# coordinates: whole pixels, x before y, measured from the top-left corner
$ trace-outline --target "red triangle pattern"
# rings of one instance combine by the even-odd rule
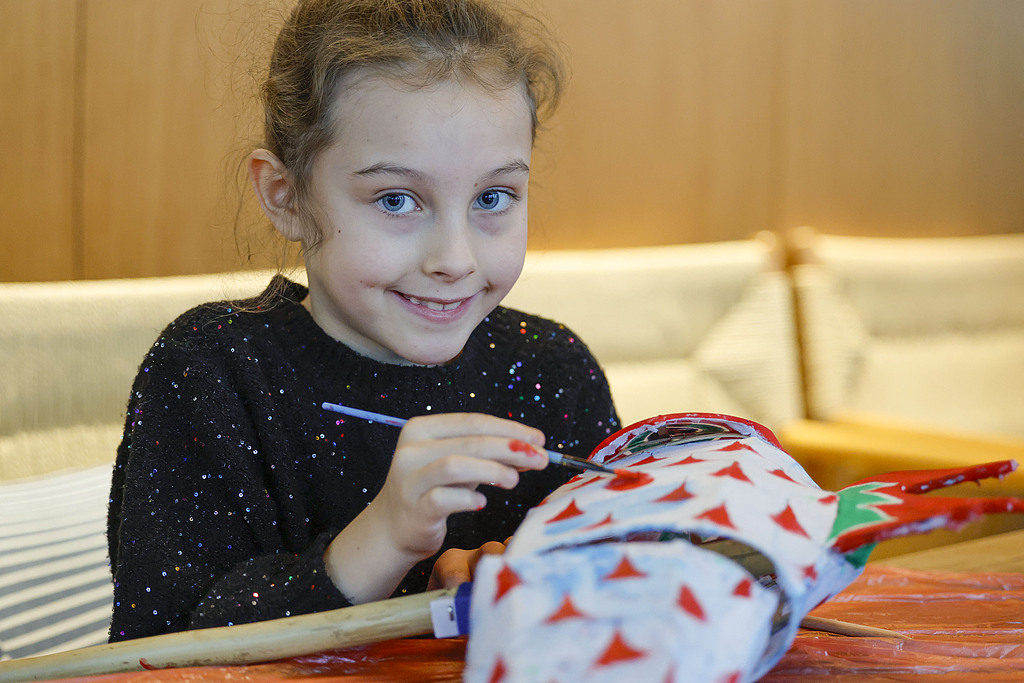
[[[673,491],[657,499],[652,502],[680,502],[694,497],[694,495],[687,491],[685,482]]]
[[[593,524],[584,528],[583,530],[589,530],[597,528],[603,526],[609,525],[613,523],[613,518],[610,512],[606,517],[606,518],[599,522]]]
[[[572,487],[571,491],[572,490],[576,490],[595,483],[603,481],[602,477],[592,477],[585,480]],[[567,486],[572,483],[573,479],[565,485]]]
[[[631,647],[623,639],[620,632],[616,631],[612,641],[602,655],[595,664],[598,666],[606,666],[624,661],[628,661],[644,657],[646,653]]]
[[[545,523],[549,524],[585,514],[576,506],[574,498],[565,509],[550,519]]]
[[[522,583],[520,578],[508,565],[504,565],[496,577],[497,589],[494,601],[496,605],[506,594],[514,588]]]
[[[680,607],[695,618],[701,621],[706,621],[706,616],[703,609],[697,600],[696,596],[690,588],[684,585],[680,591],[677,602]]]
[[[576,608],[569,595],[565,595],[559,608],[548,617],[544,622],[549,624],[558,622],[563,620],[575,618],[586,618],[585,614],[581,612]]]
[[[769,472],[771,474],[791,482],[794,483],[798,483],[787,474],[780,468],[780,469],[773,470]]]
[[[754,449],[740,441],[733,441],[728,445],[718,449],[716,452],[729,452],[746,451],[756,453]]]
[[[604,577],[604,580],[611,580],[633,578],[643,578],[648,575],[636,569],[627,556],[623,556],[615,570]]]
[[[813,565],[810,565],[803,568],[803,577],[811,581],[815,581],[819,578],[817,572]]]
[[[800,524],[790,505],[788,503],[785,508],[779,513],[770,516],[773,521],[784,529],[790,532],[804,537],[810,539],[809,535]]]
[[[732,595],[738,597],[744,597],[748,598],[751,596],[752,586],[752,581],[748,578],[743,578],[734,589]]]
[[[752,483],[742,470],[739,462],[733,462],[728,466],[718,471],[711,474],[711,476],[726,477],[730,477],[743,482]]]
[[[631,467],[641,465],[645,465],[654,463],[658,462],[664,458],[656,458],[650,455],[648,457],[642,460],[632,464]]]
[[[740,683],[741,679],[741,672],[734,672],[722,678],[720,683]]]
[[[488,683],[499,683],[504,679],[507,672],[506,667],[502,659],[499,657],[496,662]]]
[[[680,466],[698,463],[705,462],[707,460],[695,458],[691,455],[686,458],[680,461],[674,462],[666,466]]]
[[[720,525],[735,529],[728,514],[724,503],[714,508],[712,508],[696,516],[699,519],[704,519]]]
[[[823,505],[830,505],[834,504],[838,501],[838,497],[836,494],[832,494],[818,500],[819,503]]]

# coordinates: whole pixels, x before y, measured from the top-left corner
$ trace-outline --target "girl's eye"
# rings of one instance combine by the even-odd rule
[[[417,208],[416,202],[409,195],[398,193],[391,193],[381,197],[376,200],[376,204],[387,213],[394,214],[406,214],[416,210]]]
[[[475,202],[475,206],[480,209],[491,212],[499,212],[503,211],[509,207],[513,201],[513,197],[511,193],[507,191],[490,189],[478,196]]]

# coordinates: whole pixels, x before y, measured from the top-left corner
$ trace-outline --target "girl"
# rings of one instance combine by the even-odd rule
[[[500,552],[526,511],[571,474],[548,464],[541,446],[584,455],[619,425],[605,379],[586,347],[564,326],[497,306],[521,272],[526,246],[529,163],[539,112],[552,108],[559,94],[560,66],[547,46],[486,0],[303,0],[278,36],[264,88],[266,148],[253,151],[247,163],[258,200],[277,231],[302,245],[309,289],[278,276],[258,301],[212,304],[190,311],[169,326],[144,361],[133,389],[113,480],[108,534],[116,595],[111,640],[302,614],[467,580],[480,553]],[[412,418],[401,432],[378,424],[340,419],[318,408],[325,400]]]

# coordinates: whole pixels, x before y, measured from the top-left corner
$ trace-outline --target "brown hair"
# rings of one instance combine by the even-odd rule
[[[265,144],[287,167],[295,196],[295,205],[315,232],[306,247],[315,248],[323,236],[309,201],[310,172],[318,155],[330,144],[336,125],[333,106],[341,78],[363,68],[414,86],[427,86],[450,77],[494,90],[524,85],[531,112],[534,134],[541,119],[555,109],[562,90],[564,68],[550,35],[541,23],[520,10],[489,0],[300,0],[280,31],[273,49],[269,72],[261,90],[264,109]]]

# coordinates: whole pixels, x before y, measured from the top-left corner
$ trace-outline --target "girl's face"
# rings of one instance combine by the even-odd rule
[[[335,141],[318,157],[312,172],[312,198],[322,217],[324,241],[305,258],[311,293],[306,303],[317,323],[331,336],[364,355],[390,363],[441,364],[458,356],[472,331],[505,296],[521,273],[527,243],[527,195],[532,139],[530,111],[522,88],[493,92],[451,81],[420,89],[405,88],[370,75],[341,88],[334,114],[338,123]]]

